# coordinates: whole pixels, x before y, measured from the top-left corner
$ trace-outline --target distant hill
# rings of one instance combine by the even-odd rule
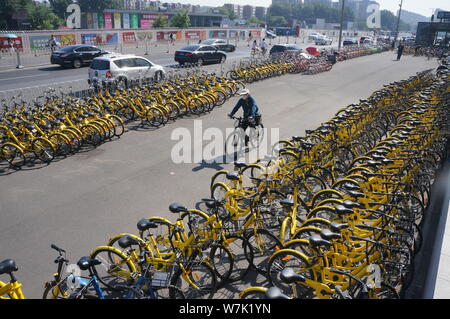
[[[416,31],[418,23],[419,22],[429,22],[431,19],[431,17],[427,17],[416,13],[404,10],[402,10],[401,16],[401,20],[403,21],[411,26],[411,31]]]

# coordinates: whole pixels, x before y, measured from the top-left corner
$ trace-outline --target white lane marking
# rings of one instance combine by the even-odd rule
[[[46,74],[32,75],[26,76],[16,77],[12,78],[0,79],[0,81],[7,81],[11,80],[20,79],[34,77],[38,77],[46,75],[48,75],[48,73],[44,73]]]

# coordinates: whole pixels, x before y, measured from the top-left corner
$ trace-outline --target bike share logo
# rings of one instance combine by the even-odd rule
[[[249,163],[253,163],[267,155],[275,155],[272,149],[274,144],[279,141],[279,128],[265,128],[260,124],[253,127],[248,127],[245,131],[239,127],[242,119],[236,119],[235,128],[226,128],[224,133],[222,129],[214,127],[203,129],[203,120],[194,120],[193,132],[187,128],[177,128],[172,131],[171,140],[176,142],[171,151],[171,158],[175,164],[190,164],[194,163],[221,164],[231,163],[235,161]]]

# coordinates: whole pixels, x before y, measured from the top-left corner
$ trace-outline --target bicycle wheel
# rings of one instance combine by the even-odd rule
[[[292,287],[282,281],[280,276],[283,269],[288,268],[294,269],[295,273],[302,275],[307,279],[314,280],[314,273],[310,268],[311,266],[306,256],[292,249],[283,249],[273,254],[268,262],[267,269],[267,276],[270,284],[279,288],[285,295],[292,295]],[[296,288],[298,294],[298,298],[303,299],[307,297],[311,297],[314,293],[314,289],[299,283]]]
[[[234,282],[242,280],[246,276],[250,270],[253,262],[253,257],[250,251],[251,249],[247,240],[243,236],[239,236],[227,235],[223,244],[231,252],[233,259],[233,264],[232,271],[228,279],[229,282]]]
[[[228,281],[233,270],[234,260],[233,255],[230,251],[227,246],[221,245],[212,245],[209,256],[214,270],[218,278],[217,286],[219,287],[223,286],[228,283]]]
[[[259,272],[264,273],[267,268],[267,264],[269,260],[270,256],[282,247],[280,240],[270,232],[264,229],[252,229],[247,232],[246,236],[245,236],[249,244],[250,250],[246,253],[248,254],[247,259],[251,261],[253,257],[252,266]]]
[[[156,243],[156,247],[160,253],[165,254],[172,252],[172,246],[170,245],[169,238],[170,234],[173,224],[167,220],[161,217],[151,217],[147,219],[158,226],[158,227],[151,229],[139,232],[139,237],[145,240],[147,240],[152,234],[155,239]]]
[[[108,118],[114,125],[115,131],[115,136],[119,137],[124,134],[125,129],[123,121],[119,116],[113,115],[109,115]]]
[[[21,148],[14,144],[10,143],[5,143],[1,148],[1,157],[2,157],[8,162],[10,166],[17,169],[22,167],[26,162],[26,159],[24,153]]]
[[[249,136],[249,140],[251,144],[254,148],[258,148],[263,140],[264,138],[264,127],[262,123],[261,123],[252,128],[250,128]]]
[[[123,288],[116,288],[119,286],[126,286],[131,277],[131,274],[136,271],[134,264],[128,260],[127,256],[122,253],[118,250],[112,247],[102,246],[97,248],[90,254],[90,258],[99,260],[102,264],[93,266],[93,271],[99,280],[101,282],[106,286],[114,290],[123,290]]]
[[[178,267],[171,280],[171,285],[181,290],[181,291],[187,299],[211,299],[216,291],[217,285],[217,278],[214,269],[205,262],[194,262],[192,261],[187,264],[183,264],[185,271]],[[173,299],[176,297],[176,293],[174,289],[170,289],[170,298]],[[193,283],[196,287],[192,286]]]
[[[266,294],[268,288],[260,287],[251,287],[246,289],[239,295],[240,299],[267,299]]]
[[[60,133],[55,133],[49,136],[49,140],[56,146],[56,151],[55,149],[56,154],[65,157],[72,153],[72,148],[70,139],[65,136],[64,134]]]
[[[33,140],[32,145],[33,153],[35,154],[36,158],[47,164],[51,162],[54,159],[55,155],[55,151],[51,142],[45,139],[41,138],[36,138],[38,139]]]

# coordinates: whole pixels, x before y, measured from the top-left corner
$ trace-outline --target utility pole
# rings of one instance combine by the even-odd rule
[[[341,48],[342,38],[343,27],[344,13],[345,0],[341,0],[342,2],[341,14],[340,23],[339,40],[338,46],[338,50],[339,52]]]
[[[400,7],[398,14],[398,18],[397,23],[395,36],[394,43],[394,46],[396,42],[398,37],[399,29],[400,20],[402,8],[403,0],[401,0]]]

